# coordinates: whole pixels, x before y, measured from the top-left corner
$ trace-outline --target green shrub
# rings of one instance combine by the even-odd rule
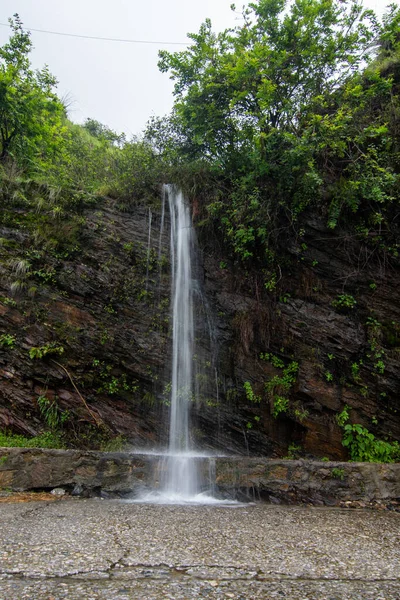
[[[400,446],[398,442],[390,442],[378,439],[360,424],[345,424],[342,444],[349,449],[351,460],[358,462],[377,462],[390,463],[400,460]]]
[[[284,457],[285,459],[294,460],[298,459],[303,448],[299,445],[294,444],[296,443],[291,443],[288,447],[288,453],[286,457]]]
[[[400,445],[397,441],[391,442],[379,439],[360,424],[349,424],[349,407],[346,405],[341,413],[336,416],[337,423],[343,430],[343,436],[342,443],[344,447],[348,448],[351,460],[357,462],[377,462],[390,463],[400,461]]]
[[[60,428],[70,417],[70,411],[66,410],[62,410],[57,403],[57,399],[51,400],[42,395],[37,398],[40,412],[46,423],[52,430]]]
[[[261,401],[261,397],[255,394],[250,383],[251,382],[246,381],[243,385],[245,391],[246,397],[249,402],[256,403],[260,403]]]
[[[48,431],[30,438],[24,436],[0,431],[0,447],[15,447],[38,448],[66,448],[61,435],[57,433]]]
[[[9,347],[10,349],[14,348],[16,339],[14,335],[8,334],[2,334],[0,337],[0,347]]]
[[[352,295],[344,294],[339,294],[336,299],[331,302],[331,305],[336,308],[341,309],[352,309],[356,306],[357,302],[353,296]]]
[[[273,403],[272,414],[274,418],[278,418],[279,414],[287,412],[289,404],[289,399],[278,395],[275,395],[273,399]]]
[[[32,347],[29,352],[30,359],[39,359],[43,358],[47,355],[53,354],[60,355],[64,352],[64,348],[54,343],[50,343],[40,347]]]
[[[333,478],[339,479],[342,481],[343,481],[345,476],[345,472],[343,468],[335,468],[337,467],[333,468],[331,474]]]
[[[268,360],[276,368],[281,369],[281,373],[271,378],[265,385],[265,389],[272,402],[272,414],[274,418],[278,418],[279,414],[287,412],[289,408],[289,399],[284,395],[288,393],[296,382],[298,374],[299,366],[298,362],[294,361],[290,362],[286,367],[282,360],[271,354],[263,354],[259,356],[264,360]]]

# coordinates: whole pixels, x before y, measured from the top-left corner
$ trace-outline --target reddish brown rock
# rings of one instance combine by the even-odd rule
[[[338,459],[347,458],[336,417],[346,404],[351,407],[351,421],[360,423],[379,438],[400,439],[400,371],[398,364],[400,345],[400,271],[397,263],[382,263],[375,255],[360,263],[367,250],[344,231],[331,232],[321,219],[310,215],[304,225],[307,250],[301,250],[294,239],[282,249],[282,276],[275,291],[265,290],[265,273],[256,267],[243,270],[232,257],[225,256],[219,237],[199,232],[201,255],[197,268],[203,294],[196,307],[198,346],[195,361],[198,401],[192,405],[192,442],[203,448],[214,448],[235,453],[272,456],[305,455]],[[148,209],[142,205],[122,214],[111,201],[99,203],[95,210],[85,210],[78,251],[63,254],[50,251],[33,266],[32,273],[52,268],[52,282],[31,274],[35,294],[31,297],[26,290],[11,298],[10,285],[16,276],[9,264],[26,252],[27,237],[0,259],[0,333],[15,336],[15,345],[0,347],[0,428],[31,436],[49,427],[36,399],[43,394],[69,416],[61,428],[68,433],[70,445],[98,446],[107,438],[122,433],[137,447],[165,445],[171,344],[169,313],[170,281],[168,263],[168,214],[161,240],[162,265],[157,264],[160,216],[154,209],[151,234],[153,252],[146,283],[147,259]],[[294,361],[300,365],[296,381],[285,394],[289,400],[288,410],[275,418],[272,414],[273,400],[264,386],[282,371],[260,357],[261,353],[272,353],[287,365]],[[342,293],[352,295],[358,304],[346,313],[331,304]],[[383,354],[384,370],[379,372],[371,352],[371,335],[375,336]],[[59,349],[33,360],[28,356],[31,348],[52,346]],[[242,385],[248,380],[260,402],[250,402]],[[18,232],[10,227],[1,234],[14,240]],[[368,318],[380,324],[374,332],[368,324]],[[359,375],[355,380],[352,364],[360,364]]]

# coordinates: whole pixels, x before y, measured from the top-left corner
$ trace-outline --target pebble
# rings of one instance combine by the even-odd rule
[[[63,496],[67,493],[66,492],[63,488],[53,488],[50,493],[53,495],[58,496]]]

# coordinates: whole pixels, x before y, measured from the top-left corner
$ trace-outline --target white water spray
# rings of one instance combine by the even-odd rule
[[[195,258],[195,243],[190,211],[181,191],[172,185],[165,185],[163,189],[161,225],[158,256],[161,257],[161,245],[164,223],[165,205],[168,201],[171,227],[170,234],[172,321],[172,374],[170,404],[169,435],[169,445],[166,454],[155,451],[149,453],[160,458],[155,463],[155,484],[156,490],[144,494],[132,501],[168,504],[184,503],[205,504],[238,504],[234,501],[221,501],[215,497],[215,457],[193,448],[190,437],[190,408],[195,398],[193,359],[195,354],[194,327],[194,297],[199,295],[200,286],[193,273],[193,266]],[[218,394],[217,372],[215,371],[216,382]]]
[[[193,233],[190,210],[184,199],[182,192],[169,184],[166,188],[171,218],[171,241],[172,301],[173,335],[172,344],[172,379],[169,436],[169,451],[165,463],[165,474],[162,485],[164,492],[170,496],[180,496],[187,498],[195,496],[198,492],[197,460],[190,455],[189,414],[190,405],[194,398],[192,364],[194,351],[193,288],[192,262],[194,249],[193,240]]]
[[[149,208],[148,219],[148,237],[147,250],[146,271],[146,283],[145,288],[147,292],[148,289],[149,267],[150,263],[151,245],[151,233],[152,217],[152,213],[150,209]]]
[[[185,203],[181,192],[175,190],[171,186],[168,196],[171,218],[172,280],[173,316],[172,371],[171,409],[169,440],[169,448],[171,452],[187,452],[189,448],[189,434],[188,419],[189,405],[193,398],[192,372],[193,346],[194,335],[193,330],[193,299],[191,263],[192,253],[192,227],[189,208]]]

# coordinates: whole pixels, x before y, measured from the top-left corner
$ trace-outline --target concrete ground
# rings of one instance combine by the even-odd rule
[[[102,599],[106,600],[225,599],[355,600],[360,599],[389,600],[400,599],[400,513],[377,511],[259,505],[221,506],[166,506],[122,503],[117,501],[68,499],[55,502],[0,503],[0,599],[15,600]]]

